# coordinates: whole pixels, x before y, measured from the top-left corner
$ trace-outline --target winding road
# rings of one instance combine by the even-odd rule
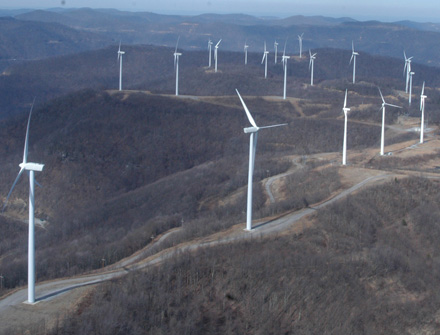
[[[124,275],[131,271],[158,264],[174,256],[176,252],[194,251],[202,247],[209,247],[239,241],[244,239],[253,238],[258,234],[259,236],[274,234],[287,230],[304,217],[313,213],[317,210],[329,205],[369,184],[392,177],[392,174],[385,174],[370,177],[343,191],[333,197],[311,207],[294,212],[288,214],[268,222],[256,224],[251,232],[235,230],[231,234],[215,239],[208,237],[201,240],[194,241],[190,244],[186,243],[161,251],[145,259],[145,251],[139,252],[130,257],[119,262],[108,268],[113,269],[105,272],[80,276],[72,278],[55,280],[37,284],[36,289],[36,306],[30,306],[25,303],[27,299],[27,289],[21,289],[0,300],[0,333],[2,334],[6,331],[6,327],[12,327],[11,318],[23,326],[23,320],[28,319],[30,323],[45,317],[47,322],[59,317],[59,311],[50,310],[53,299],[61,300],[62,296],[77,289],[104,282]],[[160,243],[173,232],[165,234],[153,244]],[[45,304],[49,300],[51,303]],[[35,314],[34,318],[30,317]]]

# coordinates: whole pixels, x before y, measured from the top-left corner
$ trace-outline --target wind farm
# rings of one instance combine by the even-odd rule
[[[402,83],[402,43],[395,57],[376,54],[366,47],[382,34],[374,29],[389,28],[389,35],[398,29],[392,24],[326,21],[325,29],[289,26],[288,20],[271,25],[270,17],[261,22],[239,14],[233,17],[205,16],[183,19],[174,15],[147,31],[148,36],[162,36],[159,44],[134,44],[124,30],[112,37],[107,47],[21,62],[6,67],[0,79],[4,117],[0,122],[2,166],[0,180],[3,186],[0,249],[0,332],[59,333],[127,332],[198,333],[350,333],[401,334],[435,330],[438,279],[436,275],[439,201],[439,101],[440,69],[406,46],[413,56],[407,94]],[[19,180],[24,165],[41,170],[32,219],[29,187]],[[35,298],[27,298],[28,249],[23,242],[32,235],[35,239]],[[287,40],[304,35],[307,53],[298,52],[298,45]],[[124,89],[114,87],[123,71],[120,52],[124,52]],[[325,32],[339,47],[319,44]],[[277,41],[285,40],[281,62],[277,62]],[[221,31],[216,30],[215,20],[222,20]],[[23,127],[27,124],[23,158]],[[276,59],[268,62],[271,49]],[[360,25],[365,33],[356,37]],[[16,162],[22,161],[17,177]],[[113,57],[118,49],[118,64]],[[38,103],[30,104],[36,94]]]

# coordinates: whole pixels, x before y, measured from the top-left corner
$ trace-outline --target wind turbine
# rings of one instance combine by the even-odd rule
[[[247,53],[249,45],[247,45],[247,41],[246,40],[244,45],[245,59],[245,65],[247,65],[247,63],[248,53]]]
[[[29,130],[31,117],[34,104],[33,102],[30,112],[27,125],[23,158],[23,162],[19,164],[20,168],[19,172],[7,196],[3,209],[4,210],[10,197],[12,192],[20,177],[25,170],[29,173],[29,225],[28,248],[28,303],[35,303],[35,245],[34,232],[35,228],[34,219],[34,172],[37,171],[39,172],[43,170],[44,164],[27,162],[29,143]]]
[[[355,79],[356,63],[356,56],[360,55],[358,54],[360,53],[355,52],[354,48],[354,44],[352,40],[352,55],[349,63],[350,65],[353,60],[353,84],[355,83]]]
[[[314,61],[316,58],[317,53],[312,54],[309,48],[310,61],[309,64],[309,69],[311,72],[311,86],[313,86],[314,72]]]
[[[218,49],[219,45],[222,40],[223,39],[220,39],[215,46],[214,54],[215,68],[215,72],[217,72],[217,68],[218,54]]]
[[[388,106],[398,108],[402,108],[402,107],[386,103],[383,96],[381,91],[380,88],[378,88],[382,99],[382,119],[381,138],[381,144],[380,155],[384,156],[384,140],[385,122],[385,106]]]
[[[302,57],[302,47],[303,37],[304,33],[300,34],[302,35],[298,35],[299,45],[300,51],[299,55],[301,59]]]
[[[209,67],[211,67],[211,62],[212,46],[213,43],[210,38],[208,42],[209,58]]]
[[[405,63],[403,72],[404,76],[406,71],[406,87],[405,92],[408,93],[408,87],[410,78],[411,67],[411,63],[413,56],[407,58],[405,51],[404,52]]]
[[[283,95],[283,99],[286,99],[286,90],[287,72],[287,60],[290,59],[290,56],[286,56],[285,51],[286,53],[286,46],[287,42],[286,40],[283,53],[282,60],[284,71],[284,86]]]
[[[255,158],[257,142],[257,136],[260,129],[277,127],[286,125],[288,124],[279,124],[268,126],[258,127],[246,105],[242,98],[237,89],[236,90],[245,111],[248,119],[252,126],[250,127],[244,128],[244,133],[249,133],[250,135],[249,163],[248,182],[247,205],[247,211],[246,230],[252,230],[252,191],[253,177]]]
[[[126,54],[125,53],[124,51],[121,51],[121,40],[119,44],[118,55],[118,60],[120,64],[119,82],[119,91],[123,90],[122,89],[122,55]]]
[[[427,97],[428,96],[424,95],[425,82],[423,82],[422,90],[420,98],[420,105],[421,117],[420,136],[420,143],[423,143],[424,141],[424,116],[425,104],[425,100]]]
[[[275,39],[274,45],[275,51],[275,64],[277,64],[277,55],[278,43]]]
[[[343,148],[343,153],[342,164],[345,165],[346,165],[346,153],[347,135],[347,117],[349,110],[351,109],[346,107],[347,103],[347,90],[346,88],[344,103],[343,111],[344,115],[344,129]]]
[[[412,78],[415,73],[413,72],[411,72],[409,73],[410,77],[409,92],[409,105],[411,105],[412,93]]]
[[[178,53],[177,50],[180,37],[180,35],[177,40],[174,56],[174,66],[176,73],[176,84],[175,95],[178,96],[178,88],[179,70],[179,58],[182,54],[183,53]]]
[[[264,42],[264,51],[262,60],[261,64],[263,64],[264,61],[265,63],[265,78],[267,78],[267,63],[269,51],[267,51],[266,46],[266,42]]]

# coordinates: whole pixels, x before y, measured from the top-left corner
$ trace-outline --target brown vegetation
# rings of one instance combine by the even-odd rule
[[[438,240],[440,233],[436,221],[440,214],[438,184],[424,179],[405,179],[391,182],[382,186],[372,187],[317,213],[315,226],[298,235],[266,239],[255,239],[230,245],[200,250],[195,254],[176,254],[175,258],[156,268],[134,273],[96,289],[89,302],[90,306],[68,319],[52,334],[141,334],[146,332],[150,334],[176,333],[185,334],[315,334],[391,334],[416,333],[422,330],[434,331],[438,327],[436,314],[440,301],[437,286],[440,276]]]

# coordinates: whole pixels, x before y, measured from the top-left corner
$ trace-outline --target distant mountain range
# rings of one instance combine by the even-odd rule
[[[46,32],[53,30],[53,36],[48,35],[45,39],[45,48],[41,48],[41,30],[15,30],[5,27],[0,30],[0,35],[7,34],[10,39],[3,46],[8,52],[1,52],[4,58],[21,56],[21,58],[37,58],[45,55],[49,56],[68,53],[69,47],[64,45],[61,51],[52,45],[49,47],[48,41],[60,41],[59,32],[60,24],[73,30],[69,32],[78,45],[70,50],[74,52],[100,48],[105,45],[114,44],[121,40],[123,44],[149,44],[173,47],[179,35],[181,48],[193,50],[201,50],[206,49],[208,38],[217,41],[222,38],[222,50],[241,51],[246,40],[249,46],[249,51],[261,51],[265,39],[272,52],[275,39],[282,46],[287,38],[287,53],[299,53],[297,35],[304,33],[304,50],[320,48],[328,48],[351,49],[351,41],[354,41],[357,51],[379,55],[403,58],[403,51],[414,57],[414,61],[434,66],[440,66],[440,61],[435,55],[440,53],[440,24],[405,21],[390,23],[374,21],[361,22],[348,18],[331,18],[320,16],[294,16],[282,19],[257,17],[241,14],[222,15],[214,14],[206,14],[194,16],[163,15],[147,12],[126,12],[114,10],[99,10],[87,8],[79,9],[62,9],[6,12],[0,11],[4,15],[11,15],[23,25],[40,23]],[[22,51],[21,41],[24,37],[34,40],[35,47],[30,39],[25,44],[29,50]],[[40,49],[32,53],[33,48]],[[81,35],[74,37],[74,32]]]

